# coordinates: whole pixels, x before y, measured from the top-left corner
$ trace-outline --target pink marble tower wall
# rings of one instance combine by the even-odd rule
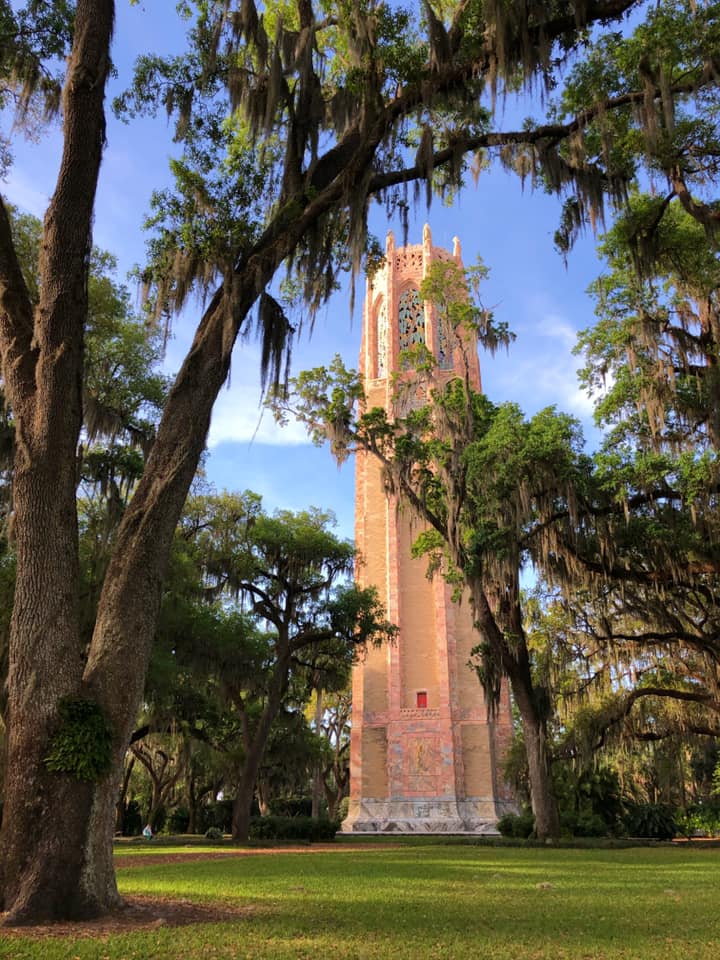
[[[428,581],[425,560],[411,558],[410,547],[422,528],[420,521],[385,493],[380,466],[371,456],[357,456],[355,533],[359,557],[356,574],[359,583],[376,585],[385,603],[389,618],[401,627],[396,644],[369,651],[354,671],[350,811],[342,828],[347,832],[493,833],[497,819],[513,802],[499,772],[511,735],[510,703],[505,690],[497,719],[489,724],[480,683],[467,664],[476,639],[468,600],[453,604],[449,589],[440,576]],[[433,246],[430,230],[426,225],[422,244],[395,249],[393,234],[388,234],[385,265],[367,282],[360,362],[369,406],[392,407],[390,372],[399,368],[398,303],[404,291],[417,288],[434,260],[454,260],[462,266],[459,240],[451,253]],[[432,305],[424,303],[425,341],[437,353],[438,337]],[[480,390],[480,371],[476,351],[472,351],[470,376],[473,386]]]

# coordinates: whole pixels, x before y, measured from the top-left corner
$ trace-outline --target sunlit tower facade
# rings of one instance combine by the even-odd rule
[[[411,557],[411,546],[423,527],[419,520],[386,491],[380,464],[370,455],[357,454],[356,470],[355,538],[360,560],[355,576],[362,585],[376,585],[391,621],[400,626],[396,643],[371,650],[354,669],[350,807],[342,830],[355,833],[444,833],[475,834],[494,832],[498,817],[513,807],[512,797],[502,778],[502,762],[511,738],[511,711],[505,685],[496,717],[489,721],[481,684],[468,663],[478,642],[468,598],[459,604],[452,601],[451,589],[440,576],[427,579],[427,559]],[[455,238],[453,253],[433,246],[429,226],[425,227],[421,244],[395,248],[393,233],[388,233],[385,262],[366,284],[360,363],[368,407],[380,406],[392,413],[394,385],[391,374],[399,368],[400,351],[423,342],[437,358],[440,378],[465,374],[467,359],[455,351],[439,326],[432,304],[422,301],[418,289],[434,260],[453,260],[462,268],[460,242]],[[481,390],[478,351],[471,350],[469,375],[472,388]]]

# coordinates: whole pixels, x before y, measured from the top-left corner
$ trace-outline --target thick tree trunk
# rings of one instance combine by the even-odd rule
[[[232,822],[232,838],[235,843],[247,843],[249,836],[249,831],[255,784],[255,777],[251,770],[244,770],[239,780],[236,795],[233,803]]]
[[[532,810],[535,816],[535,832],[538,839],[551,841],[560,838],[559,814],[550,771],[550,760],[547,738],[547,721],[538,704],[533,682],[529,656],[522,624],[521,612],[517,604],[510,610],[505,612],[512,629],[513,642],[510,646],[499,626],[481,584],[472,584],[473,606],[479,630],[494,651],[509,682],[522,721],[528,767]]]
[[[319,758],[316,762],[313,779],[311,803],[311,815],[312,819],[318,819],[320,811],[320,803],[323,792],[323,775],[322,762]],[[321,687],[316,687],[315,724],[315,730],[316,736],[320,736],[322,726],[323,708],[323,691]]]
[[[244,843],[248,840],[252,802],[259,769],[272,724],[278,715],[287,688],[290,656],[287,640],[280,637],[278,641],[279,653],[271,680],[265,705],[254,731],[250,731],[247,715],[241,699],[237,699],[237,705],[243,712],[245,756],[243,767],[239,774],[237,794],[233,805],[232,828],[233,841]]]
[[[8,764],[3,827],[0,839],[0,897],[11,922],[19,923],[61,916],[88,916],[116,902],[116,891],[103,892],[102,904],[88,886],[89,832],[97,786],[79,782],[69,773],[52,773],[44,761],[60,723],[58,708],[64,698],[83,698],[90,694],[82,682],[83,657],[78,618],[78,538],[75,499],[77,443],[82,420],[83,335],[87,309],[87,269],[91,244],[90,226],[105,130],[103,101],[114,12],[111,0],[78,0],[74,41],[63,94],[64,148],[56,189],[46,215],[40,259],[40,301],[33,314],[12,248],[5,235],[6,215],[2,210],[0,268],[0,285],[3,289],[0,334],[5,385],[13,408],[16,428],[13,497],[17,574],[9,643],[8,704]]]
[[[249,838],[249,829],[252,805],[257,777],[271,724],[277,714],[279,706],[279,700],[277,707],[271,711],[266,707],[251,742],[247,747],[243,767],[239,774],[237,792],[233,803],[232,826],[232,837],[235,842],[246,843]]]
[[[129,787],[130,780],[135,763],[135,757],[131,755],[129,760],[125,766],[121,788],[116,807],[116,817],[115,832],[123,835],[124,831],[125,816],[127,809],[127,804],[126,800]]]
[[[540,716],[533,699],[533,692],[524,678],[516,675],[510,677],[512,691],[522,722],[528,769],[532,811],[535,817],[535,836],[541,840],[554,840],[559,838],[560,834],[559,814],[552,780],[547,738],[547,725],[544,719]]]

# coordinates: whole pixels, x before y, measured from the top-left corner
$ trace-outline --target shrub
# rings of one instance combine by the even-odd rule
[[[139,836],[143,828],[142,814],[140,804],[136,799],[132,799],[125,804],[122,820],[122,832],[123,836]]]
[[[189,824],[190,816],[189,811],[183,807],[177,807],[172,810],[167,820],[166,829],[170,834],[181,834],[186,833]]]
[[[222,840],[224,835],[221,829],[217,827],[211,826],[206,831],[204,835],[207,840],[216,841]]]
[[[312,799],[307,796],[287,796],[274,798],[270,801],[269,808],[270,815],[274,817],[296,818],[299,817],[310,818],[312,810]]]
[[[569,763],[556,763],[553,769],[554,790],[557,797],[561,828],[564,835],[583,837],[606,836],[617,832],[623,810],[617,773],[614,769],[605,766],[591,769],[576,769]]]
[[[321,842],[334,839],[340,823],[324,819],[313,819],[309,817],[291,817],[269,816],[267,817],[251,817],[249,835],[250,839],[259,840],[275,840]]]
[[[203,833],[210,827],[217,827],[224,833],[230,833],[232,828],[232,814],[233,802],[230,798],[211,802],[201,808],[198,826],[198,832]]]
[[[608,826],[603,817],[598,814],[589,812],[583,812],[578,817],[574,829],[574,835],[578,837],[604,837],[608,835]]]
[[[678,832],[687,837],[713,837],[720,836],[720,807],[715,803],[708,804],[696,804],[678,812],[675,818]]]
[[[499,819],[497,823],[497,827],[502,836],[516,838],[525,839],[529,838],[533,831],[535,822],[534,816],[530,811],[526,811],[520,814],[508,813]]]
[[[651,804],[632,804],[627,807],[624,818],[624,831],[627,836],[660,840],[671,840],[678,832],[676,818],[678,811],[672,806],[665,804]]]

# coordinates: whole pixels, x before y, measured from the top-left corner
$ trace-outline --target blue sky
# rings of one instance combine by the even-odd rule
[[[495,167],[481,175],[477,188],[470,185],[450,208],[435,200],[429,213],[421,203],[410,223],[409,243],[420,243],[423,222],[430,222],[434,244],[451,248],[454,235],[461,239],[464,261],[470,266],[480,255],[491,271],[481,297],[518,336],[508,355],[480,356],[484,390],[495,401],[514,400],[529,414],[551,403],[581,419],[589,439],[593,439],[591,403],[578,388],[576,375],[579,359],[571,354],[576,331],[593,323],[593,304],[584,291],[601,270],[592,236],[580,240],[566,267],[551,241],[560,216],[560,201],[522,186],[518,179]],[[301,509],[311,505],[336,511],[342,536],[353,536],[353,467],[350,461],[339,471],[326,450],[312,447],[299,427],[278,429],[267,415],[260,420],[257,348],[251,343],[240,342],[235,351],[230,383],[217,402],[209,439],[208,478],[219,488],[261,492],[267,508]],[[94,229],[94,242],[118,256],[121,277],[144,257],[143,222],[152,190],[168,181],[168,158],[175,150],[165,119],[137,120],[127,126],[108,116],[108,143],[102,167]],[[119,75],[111,82],[111,96],[129,84],[134,58],[144,52],[171,53],[182,49],[182,32],[176,29],[175,0],[159,0],[135,5],[119,0],[113,58]],[[345,286],[317,316],[312,339],[305,335],[295,347],[293,372],[327,362],[338,352],[349,365],[356,365],[360,341],[361,295],[351,318],[349,290]],[[57,129],[35,143],[16,140],[15,161],[2,192],[22,209],[42,217],[54,184],[60,143]],[[169,370],[177,369],[202,309],[197,303],[175,325],[165,361]],[[382,240],[391,226],[400,244],[402,233],[398,224],[388,223],[380,205],[371,212],[371,228]]]

